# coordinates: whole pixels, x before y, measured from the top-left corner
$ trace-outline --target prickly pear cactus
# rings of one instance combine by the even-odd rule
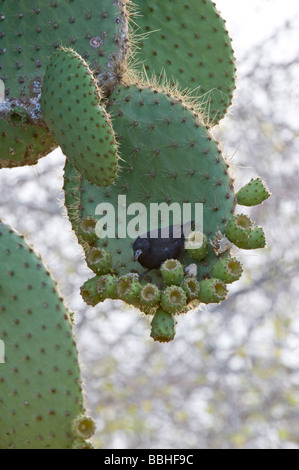
[[[45,448],[62,449],[75,447],[84,448],[91,446],[86,440],[93,434],[94,426],[92,420],[84,415],[84,409],[79,366],[72,327],[72,316],[65,306],[56,289],[56,285],[40,259],[20,236],[0,221],[0,339],[5,348],[5,362],[0,365],[0,448],[31,449]]]
[[[243,269],[240,262],[230,254],[233,245],[246,250],[266,247],[264,231],[248,217],[236,211],[236,204],[250,206],[264,202],[271,195],[260,178],[252,181],[236,193],[229,166],[218,143],[214,138],[210,127],[221,120],[231,103],[235,82],[235,61],[230,39],[224,21],[210,0],[183,4],[175,0],[161,2],[137,2],[137,14],[134,19],[135,43],[141,40],[137,61],[142,62],[146,70],[154,74],[153,79],[142,76],[136,67],[130,69],[107,97],[106,106],[116,136],[121,164],[119,173],[110,186],[94,185],[68,160],[66,164],[64,186],[66,207],[74,230],[85,251],[87,264],[95,275],[82,286],[81,293],[85,301],[93,306],[107,298],[119,299],[139,309],[147,315],[153,315],[152,336],[157,341],[170,341],[174,339],[175,316],[187,312],[202,303],[220,303],[228,296],[228,286],[241,277]],[[127,220],[126,209],[137,202],[138,209],[146,213],[146,227],[150,227],[151,207],[175,204],[182,209],[185,204],[202,204],[203,214],[202,245],[193,249],[184,249],[178,258],[166,260],[159,269],[146,270],[135,258],[133,250],[134,241],[124,229],[134,222]],[[107,214],[111,206],[116,225],[108,228],[109,235],[103,237],[103,225],[99,225],[99,219]],[[162,67],[167,78],[158,80]],[[164,326],[172,324],[170,329],[168,335]],[[191,233],[188,242],[199,234]],[[190,212],[190,220],[194,219],[194,212]]]
[[[58,145],[47,128],[40,109],[41,88],[49,59],[60,46],[72,48],[88,63],[94,75],[94,80],[98,81],[106,94],[117,83],[124,67],[128,49],[129,30],[126,2],[119,0],[74,0],[70,1],[60,0],[53,1],[49,0],[33,2],[31,0],[1,1],[0,20],[1,27],[0,38],[0,79],[4,82],[6,98],[0,105],[0,167],[11,167],[36,163],[39,158],[46,155]],[[68,98],[65,94],[64,99],[65,107]]]
[[[236,73],[234,53],[224,20],[211,0],[165,0],[137,1],[101,0],[37,1],[33,6],[31,0],[9,1],[2,1],[0,44],[0,78],[5,82],[6,98],[0,105],[0,166],[15,166],[34,163],[59,144],[67,157],[64,179],[65,203],[69,218],[93,275],[81,288],[82,298],[92,307],[107,298],[120,299],[151,317],[151,336],[155,341],[168,342],[174,340],[177,317],[202,304],[219,303],[227,298],[229,285],[241,277],[243,269],[237,258],[231,252],[232,246],[247,250],[265,248],[266,238],[262,228],[235,208],[239,205],[250,206],[263,203],[271,194],[259,177],[236,192],[235,183],[220,145],[215,139],[211,128],[223,118],[232,102]],[[160,267],[146,270],[133,249],[134,241],[142,234],[140,220],[132,219],[136,212],[143,213],[146,233],[151,226],[151,209],[164,206],[181,210],[187,205],[191,206],[190,223],[195,220],[195,206],[202,205],[203,226],[186,235],[184,247],[177,256],[164,259]],[[53,315],[42,322],[45,331],[52,331],[59,323]],[[21,319],[30,333],[32,315]],[[74,448],[80,447],[85,436],[79,432]],[[65,446],[70,446],[74,435],[70,430]],[[21,320],[12,314],[15,329]],[[162,217],[155,229],[161,229],[165,221]],[[80,424],[80,430],[89,428],[86,421]],[[37,298],[44,298],[41,286]],[[27,285],[40,285],[40,279]],[[59,376],[51,370],[50,379]],[[16,261],[11,256],[12,272]],[[126,212],[134,204],[134,212]],[[7,271],[2,272],[7,283]],[[36,320],[33,328],[40,328]],[[71,416],[79,414],[77,408]],[[199,236],[201,243],[196,245]]]

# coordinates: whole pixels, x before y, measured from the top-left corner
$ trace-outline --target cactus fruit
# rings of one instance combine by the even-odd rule
[[[225,230],[225,234],[228,239],[233,243],[237,245],[241,241],[246,240],[250,234],[253,226],[252,220],[246,215],[242,214],[238,214],[231,217],[226,226]]]
[[[96,242],[98,238],[95,230],[96,228],[97,221],[98,220],[93,217],[85,217],[85,218],[81,220],[79,228],[78,227],[80,237],[83,240],[87,243],[91,245]]]
[[[189,249],[188,252],[190,257],[195,260],[200,261],[204,259],[208,254],[209,248],[209,242],[206,235],[204,234],[199,233],[200,238],[202,238],[202,242],[201,246],[197,248],[197,247]],[[187,240],[191,243],[197,244],[197,232],[191,232]]]
[[[183,282],[182,285],[183,290],[186,292],[187,298],[190,301],[197,299],[198,299],[199,293],[199,283],[195,276],[188,276],[186,277],[185,277]]]
[[[136,32],[140,37],[138,59],[144,66],[150,77],[153,72],[158,77],[165,71],[168,80],[178,84],[182,90],[189,90],[193,96],[200,98],[201,107],[205,121],[211,124],[217,124],[225,114],[232,101],[232,95],[235,88],[235,60],[230,38],[226,29],[224,21],[211,0],[190,0],[186,3],[179,0],[164,0],[159,2],[139,0],[135,0],[138,11],[138,15],[134,20],[138,28]]]
[[[160,268],[162,276],[166,284],[170,286],[171,285],[179,285],[182,281],[184,277],[184,270],[182,265],[178,260],[174,259],[170,259],[166,261],[165,261]]]
[[[141,288],[140,295],[140,306],[143,311],[147,314],[150,313],[154,313],[157,307],[159,306],[161,294],[160,291],[156,285],[148,283],[149,284],[147,284]]]
[[[106,250],[96,247],[92,247],[88,252],[86,256],[86,261],[89,267],[97,274],[107,274],[110,272],[111,268],[111,255]]]
[[[6,140],[2,138],[0,165],[5,167],[37,163],[38,158],[48,154],[50,149],[55,147],[53,139],[47,130],[40,109],[41,88],[48,60],[59,46],[71,47],[88,62],[95,78],[107,93],[118,83],[125,67],[129,46],[129,31],[127,2],[120,0],[77,0],[70,3],[63,0],[52,1],[48,0],[33,3],[29,0],[1,2],[0,67],[1,72],[0,79],[4,81],[6,99],[0,106],[0,135],[6,132],[9,136]],[[22,107],[26,112],[26,122],[16,137],[16,130],[7,125],[10,111],[16,107]]]
[[[107,186],[112,183],[116,175],[118,167],[118,160],[117,147],[114,134],[109,116],[104,108],[99,104],[102,98],[100,89],[88,65],[78,53],[68,48],[60,48],[52,57],[46,69],[42,88],[41,111],[48,127],[65,154],[82,175],[86,177],[90,182],[99,186]]]
[[[22,238],[0,221],[0,257],[1,261],[0,282],[0,338],[5,344],[5,363],[0,366],[0,448],[28,449],[33,448],[71,448],[78,437],[85,439],[92,436],[94,429],[94,424],[90,418],[83,416],[84,412],[80,375],[76,348],[73,336],[70,314],[56,290],[56,285],[38,257]]]
[[[251,181],[239,190],[236,195],[237,201],[239,205],[248,206],[254,206],[260,204],[269,198],[271,194],[260,177],[255,179],[251,179]]]
[[[175,286],[168,286],[161,294],[161,306],[164,311],[168,313],[174,314],[175,313],[179,313],[183,311],[186,305],[187,297],[185,291],[181,287],[173,285]]]
[[[265,247],[266,245],[266,240],[263,228],[259,226],[254,226],[249,235],[245,240],[241,240],[235,245],[239,247],[240,248],[249,250],[252,249],[260,249]]]
[[[237,281],[241,277],[243,270],[242,266],[239,260],[235,258],[230,257],[226,257],[218,260],[214,265],[212,271],[212,275],[213,277],[221,280],[225,283],[231,283]]]
[[[173,340],[175,336],[175,321],[172,315],[161,310],[157,310],[152,320],[151,325],[151,332],[150,336],[156,341],[163,342],[169,342]]]
[[[214,303],[219,303],[227,298],[227,289],[225,284],[219,279],[212,278],[210,279],[206,279],[200,282],[199,300],[205,304]]]

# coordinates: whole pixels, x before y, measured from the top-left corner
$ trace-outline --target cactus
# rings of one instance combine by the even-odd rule
[[[241,263],[230,254],[233,245],[246,250],[265,247],[266,241],[262,227],[256,226],[247,215],[235,214],[236,204],[252,206],[263,202],[271,195],[260,178],[251,181],[236,193],[229,165],[210,129],[222,119],[230,106],[235,85],[235,61],[230,38],[222,18],[211,0],[191,0],[187,3],[174,0],[144,2],[136,0],[137,15],[132,14],[131,2],[118,0],[73,0],[71,6],[63,0],[37,2],[34,6],[30,0],[2,2],[0,44],[0,78],[5,82],[6,100],[0,104],[0,167],[9,167],[32,164],[59,145],[67,157],[64,179],[65,203],[73,229],[84,250],[87,264],[95,275],[81,286],[81,295],[88,305],[94,306],[107,298],[120,299],[153,317],[151,324],[151,338],[164,343],[173,340],[175,333],[175,315],[188,312],[200,303],[219,303],[227,297],[227,285],[238,280],[242,273]],[[195,217],[195,204],[203,204],[203,227],[186,236],[185,242],[195,242],[199,232],[204,242],[199,246],[185,246],[178,259],[167,259],[159,269],[145,270],[133,257],[134,238],[129,236],[127,214],[125,209],[133,203],[145,210],[146,227],[150,225],[152,206],[184,208],[185,204],[191,203],[190,223]],[[70,432],[69,442],[59,444],[70,447],[74,428],[79,429],[72,446],[76,448],[88,447],[83,430],[92,428],[87,421],[76,420]],[[145,74],[138,65],[132,66],[133,51],[136,55],[136,63],[144,64]],[[111,219],[119,221],[116,227],[110,226]],[[165,220],[157,220],[157,228],[161,228]]]
[[[169,259],[163,263],[160,269],[161,271],[162,276],[167,285],[179,285],[182,281],[184,277],[184,270],[182,265],[178,260],[174,259]]]
[[[212,275],[213,277],[221,280],[225,283],[230,283],[234,282],[240,278],[242,274],[243,269],[240,261],[235,258],[228,257],[218,260],[214,265],[212,271]]]
[[[214,278],[206,279],[200,282],[199,287],[199,300],[205,304],[212,303],[219,303],[227,298],[227,289],[225,284],[221,280]]]
[[[262,180],[259,177],[255,179],[251,179],[251,181],[239,190],[236,195],[237,200],[238,204],[245,206],[254,206],[260,204],[269,198],[271,194],[267,188]]]
[[[157,310],[152,320],[151,325],[151,336],[154,340],[162,343],[169,342],[173,340],[175,336],[175,322],[174,318],[171,314],[164,312],[161,310]]]
[[[0,36],[1,78],[5,82],[6,99],[4,103],[0,103],[0,118],[1,152],[0,166],[5,167],[33,164],[40,158],[48,154],[57,145],[48,130],[40,109],[41,89],[49,58],[61,46],[74,49],[83,59],[88,61],[95,79],[107,95],[119,79],[125,68],[129,45],[128,13],[125,1],[97,0],[74,0],[71,5],[63,0],[37,2],[33,5],[31,0],[21,0],[17,2],[11,1],[1,2],[1,32]],[[10,116],[17,106],[24,115],[23,122],[18,125],[18,130],[10,121]],[[63,95],[64,108],[68,106],[68,95]]]
[[[48,127],[65,154],[79,171],[83,175],[92,183],[101,186],[109,186],[113,181],[116,175],[118,167],[117,147],[111,122],[106,110],[99,105],[102,98],[97,82],[87,64],[81,56],[73,50],[68,48],[61,48],[55,53],[47,67],[42,90],[41,110]]]
[[[231,103],[233,92],[235,88],[235,60],[230,38],[226,29],[224,21],[211,0],[190,0],[186,3],[179,0],[170,0],[146,2],[142,0],[136,0],[138,15],[135,20],[137,27],[137,33],[140,37],[138,59],[144,66],[149,76],[153,73],[158,77],[162,75],[164,70],[169,81],[177,84],[183,90],[190,90],[193,97],[197,97],[205,121],[211,124],[216,124],[222,119]]]
[[[84,410],[79,366],[72,328],[72,316],[65,306],[56,289],[56,285],[40,259],[20,236],[0,221],[0,257],[1,261],[0,282],[0,338],[5,344],[5,362],[0,369],[0,448],[30,449],[45,448],[72,448],[77,439],[81,438],[81,446],[94,432],[94,422],[84,415]]]

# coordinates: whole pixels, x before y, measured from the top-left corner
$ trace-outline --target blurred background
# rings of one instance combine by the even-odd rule
[[[273,195],[264,205],[245,211],[265,229],[268,244],[266,249],[249,252],[240,250],[238,254],[244,265],[243,279],[231,286],[228,299],[219,306],[210,306],[179,318],[175,342],[168,344],[154,343],[151,338],[148,319],[127,308],[119,301],[108,301],[93,308],[86,307],[79,294],[80,287],[92,274],[83,260],[83,252],[76,240],[64,211],[62,190],[64,158],[60,151],[56,151],[40,161],[35,167],[0,171],[0,217],[23,234],[41,255],[56,279],[70,309],[75,312],[76,332],[84,382],[87,408],[98,424],[94,445],[108,449],[168,448],[281,449],[299,449],[299,196],[299,3],[291,0],[270,0],[243,2],[236,0],[216,0],[216,4],[227,22],[227,27],[233,40],[238,69],[237,91],[230,111],[215,131],[236,178],[236,190],[258,174],[265,181]]]

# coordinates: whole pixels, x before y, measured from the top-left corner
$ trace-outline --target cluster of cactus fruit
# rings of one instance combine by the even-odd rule
[[[106,299],[120,299],[151,317],[151,336],[155,341],[168,342],[174,339],[176,318],[201,304],[219,303],[227,297],[227,285],[239,279],[242,273],[241,263],[230,253],[233,246],[248,250],[266,247],[264,231],[246,215],[236,213],[236,206],[255,206],[271,195],[260,178],[251,181],[236,193],[229,165],[212,133],[213,129],[225,115],[232,101],[236,71],[234,54],[225,23],[211,0],[152,0],[148,2],[138,0],[77,0],[1,1],[0,22],[0,78],[5,87],[5,97],[0,103],[0,169],[34,164],[59,145],[66,157],[64,177],[65,205],[74,231],[85,252],[87,264],[95,275],[81,287],[81,295],[88,305],[94,306]],[[0,339],[8,343],[6,368],[0,370],[0,447],[90,447],[88,440],[93,431],[93,423],[84,413],[79,371],[70,315],[61,301],[51,278],[35,254],[18,235],[0,222]],[[202,245],[193,249],[183,250],[178,257],[163,260],[159,269],[147,270],[133,258],[133,239],[124,233],[124,202],[142,206],[149,224],[151,206],[178,204],[180,208],[202,204],[203,213]],[[98,207],[109,203],[115,210],[118,226],[111,237],[101,237],[97,228],[100,214]],[[190,232],[189,241],[198,234]]]

